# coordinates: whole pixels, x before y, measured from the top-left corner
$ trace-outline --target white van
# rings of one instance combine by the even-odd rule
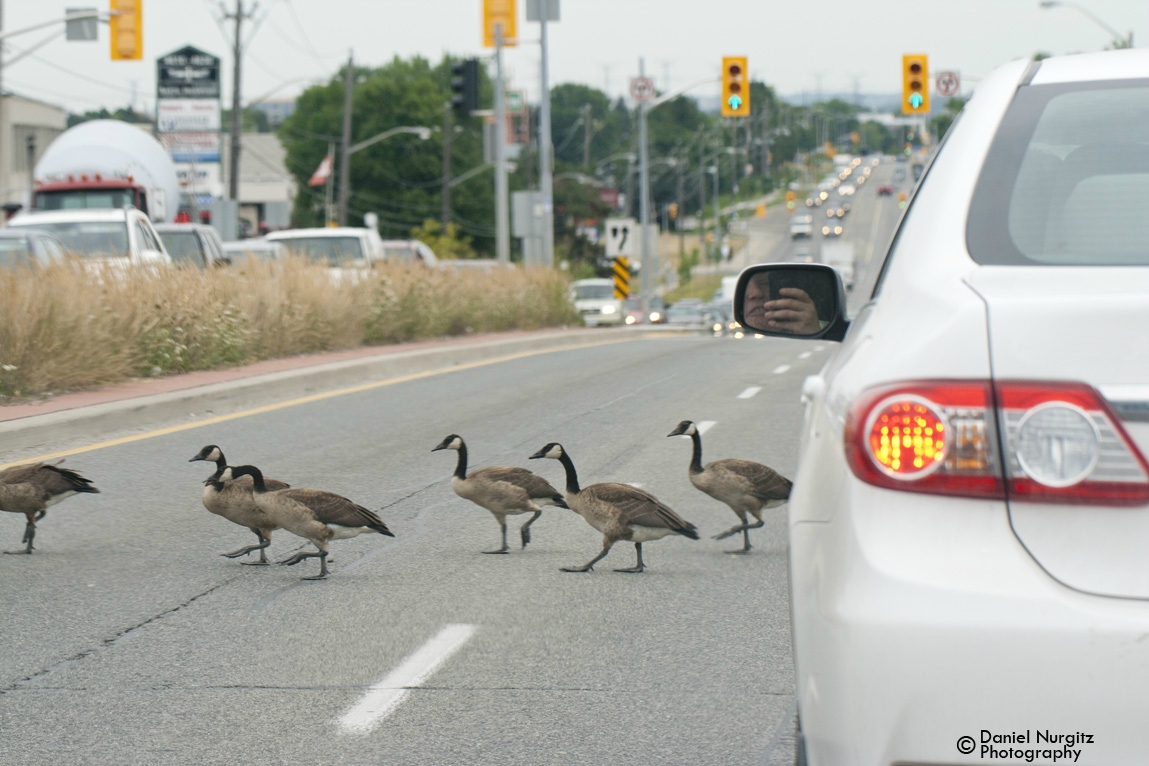
[[[615,298],[613,279],[584,279],[572,282],[571,297],[575,307],[583,317],[584,322],[587,326],[620,325],[624,322],[623,300]]]

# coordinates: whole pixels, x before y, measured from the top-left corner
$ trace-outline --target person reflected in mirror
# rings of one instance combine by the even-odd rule
[[[753,276],[745,291],[744,300],[744,315],[747,326],[751,329],[800,335],[815,335],[823,329],[815,303],[807,291],[797,287],[780,287],[772,297],[770,288],[771,272],[763,272]]]

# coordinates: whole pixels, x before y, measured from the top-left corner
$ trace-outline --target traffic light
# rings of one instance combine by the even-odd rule
[[[670,219],[677,219],[678,211],[678,204],[673,202],[668,204],[668,213]]]
[[[747,57],[724,57],[722,63],[722,93],[721,116],[726,117],[745,117],[750,115],[750,86],[747,67]]]
[[[928,56],[924,54],[908,54],[903,56],[903,91],[902,110],[903,114],[910,114],[929,113],[930,109]]]
[[[468,59],[452,65],[452,72],[451,87],[452,92],[451,105],[455,111],[467,114],[479,108],[479,67],[477,59]]]
[[[142,0],[110,0],[111,15],[109,20],[110,30],[111,60],[141,60],[143,56]]]
[[[788,190],[785,195],[786,205],[787,209],[791,211],[795,209],[796,203],[796,193],[792,190]]]

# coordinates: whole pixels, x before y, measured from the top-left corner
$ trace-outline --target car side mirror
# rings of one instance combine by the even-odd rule
[[[744,327],[765,335],[805,339],[842,340],[849,324],[845,314],[846,306],[845,287],[838,272],[830,266],[819,264],[776,263],[756,265],[745,269],[739,277],[734,297],[734,318]]]

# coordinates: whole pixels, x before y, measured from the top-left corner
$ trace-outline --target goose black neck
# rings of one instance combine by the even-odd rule
[[[691,435],[693,446],[693,451],[692,458],[689,469],[691,473],[701,473],[703,469],[701,460],[702,456],[702,451],[701,438],[697,430]]]
[[[454,476],[460,479],[466,479],[467,459],[468,461],[467,450],[465,443],[461,443],[457,451],[458,455],[457,465],[454,474]]]
[[[581,491],[578,480],[577,473],[572,460],[564,450],[560,456],[559,459],[565,469],[566,475],[566,491],[570,494],[576,494]]]
[[[259,493],[263,493],[267,491],[266,485],[261,471],[257,468],[253,466],[248,466],[238,472],[238,475],[248,475],[252,477],[254,490]]]

